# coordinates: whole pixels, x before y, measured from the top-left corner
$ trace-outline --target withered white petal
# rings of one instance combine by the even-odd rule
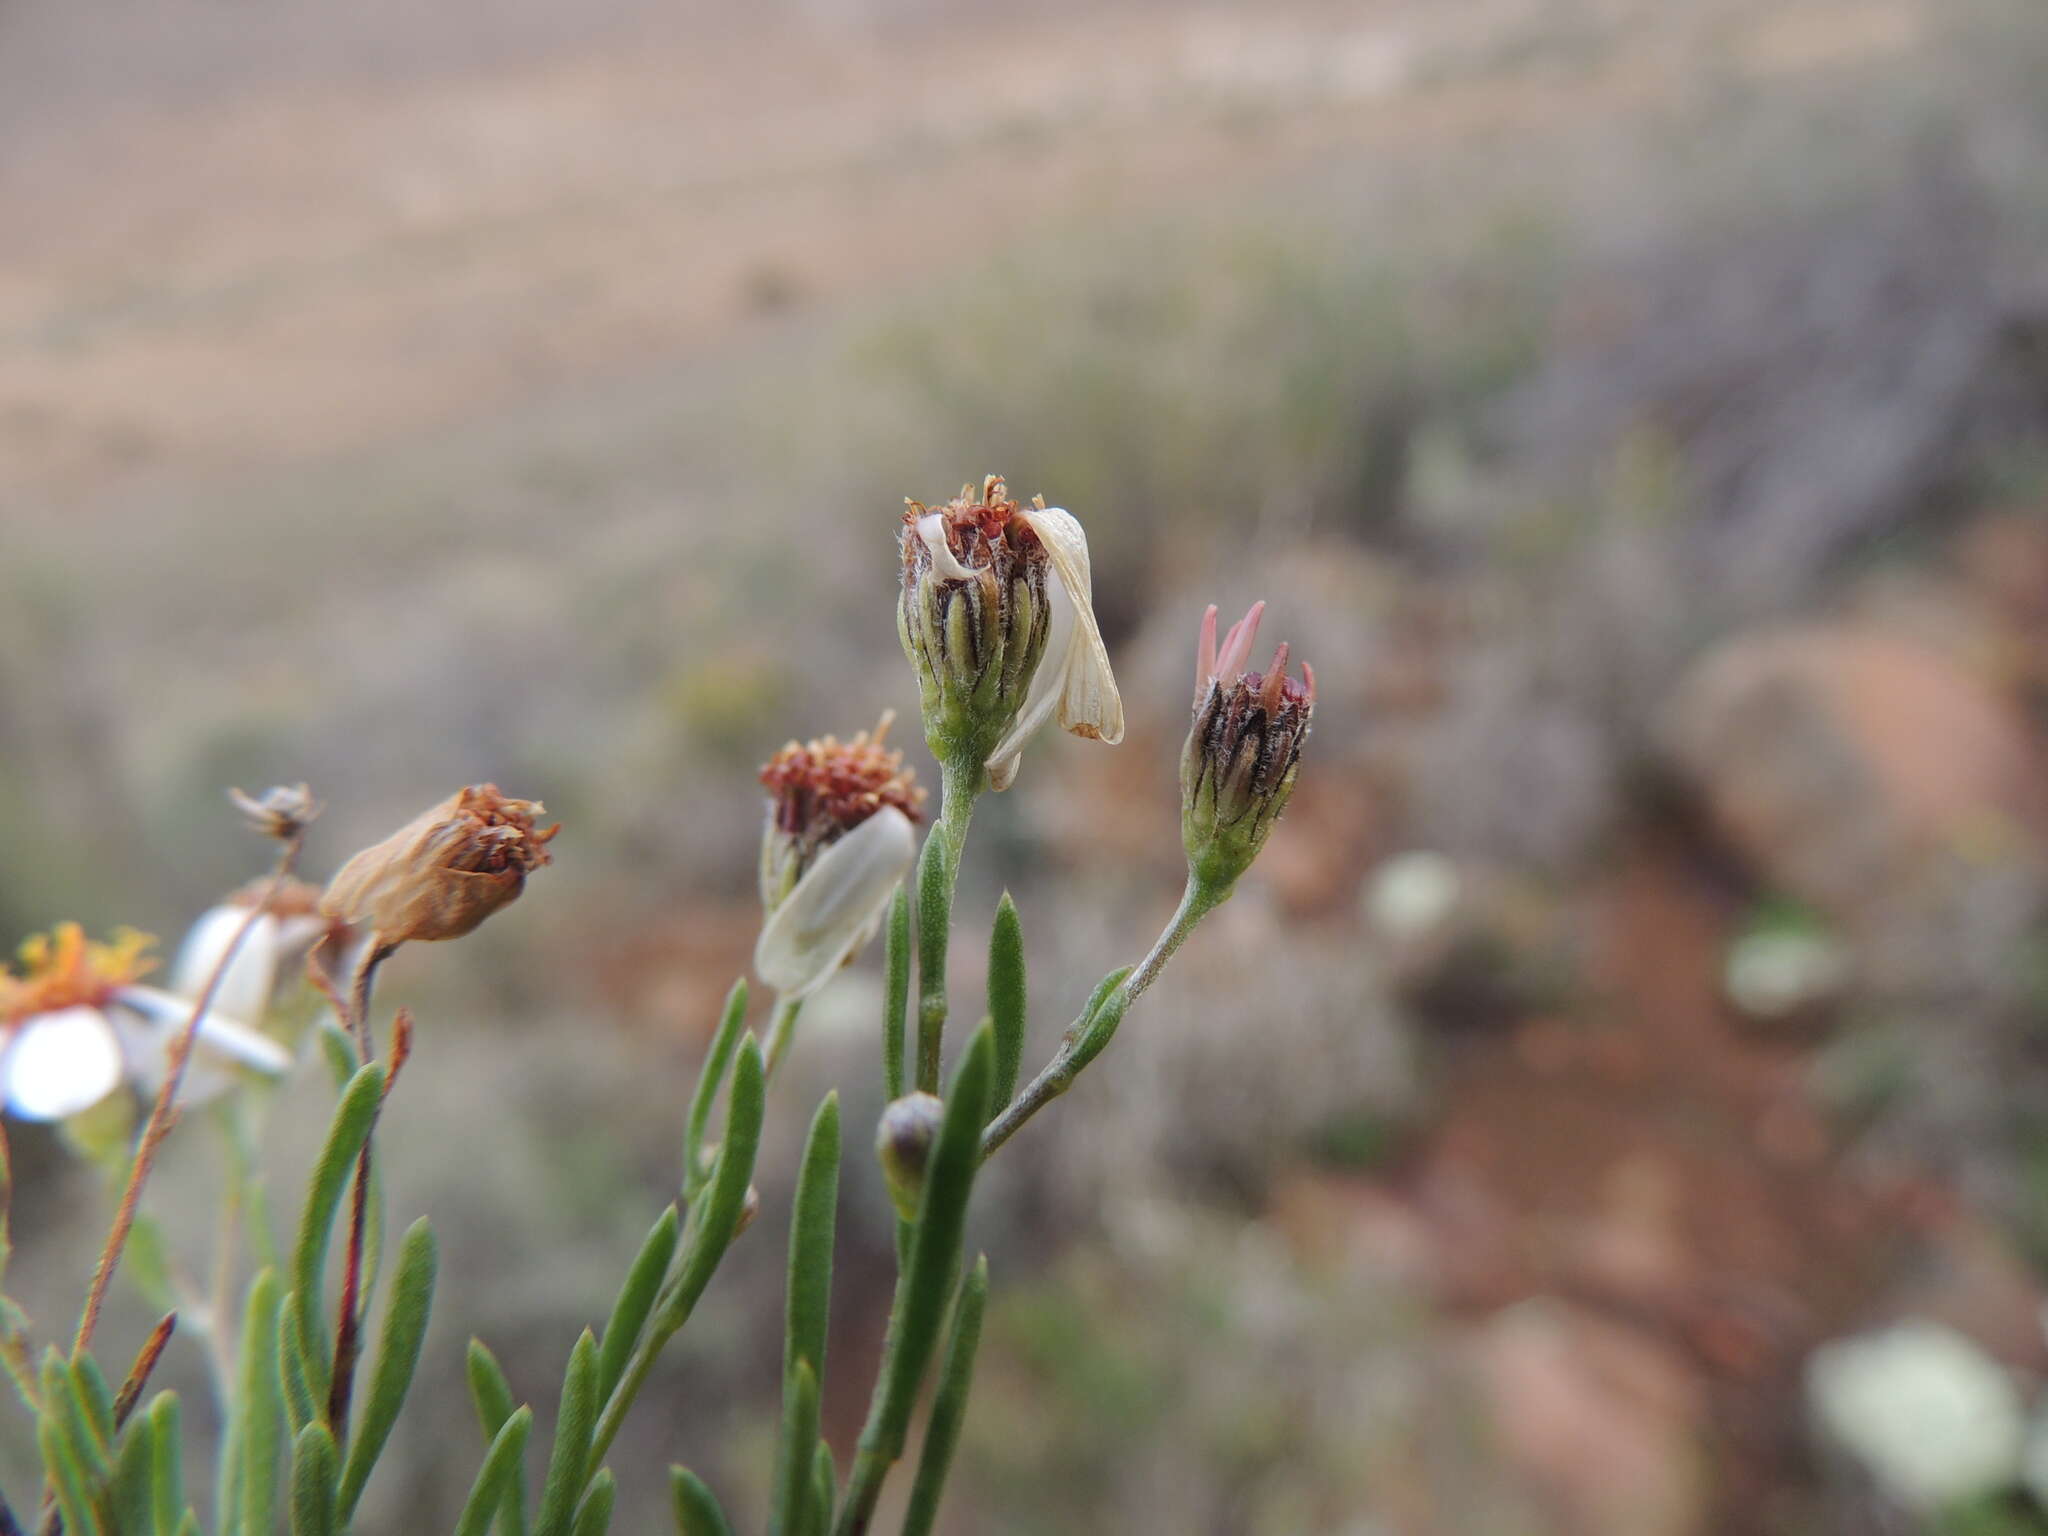
[[[0,1096],[9,1112],[25,1120],[43,1121],[62,1119],[91,1107],[120,1085],[124,1069],[120,1048],[107,1018],[96,1008],[75,1006],[30,1017],[13,1032],[0,1052]]]
[[[1092,577],[1085,533],[1077,519],[1061,508],[1034,508],[1018,512],[1046,548],[1055,579],[1050,583],[1051,626],[1044,656],[1015,721],[992,752],[986,766],[992,789],[1001,791],[1014,782],[1022,745],[1055,711],[1061,729],[1113,745],[1122,740],[1125,722],[1120,697],[1092,607]]]
[[[972,578],[973,572],[959,562],[952,552],[945,531],[945,520],[939,513],[930,513],[918,519],[915,530],[929,550],[935,572],[939,577],[949,580],[966,580]]]
[[[758,975],[786,998],[801,998],[821,988],[873,933],[915,858],[916,838],[911,822],[899,809],[886,805],[822,853],[765,923],[756,948],[754,967]]]
[[[292,1055],[274,1040],[214,1009],[202,1017],[181,1091],[181,1102],[205,1102],[235,1086],[235,1068],[249,1068],[276,1076],[290,1068]],[[193,1002],[151,986],[123,987],[108,1014],[116,1027],[132,1073],[147,1091],[160,1087],[168,1070],[170,1047],[190,1019]]]
[[[1056,579],[1047,584],[1049,612],[1047,642],[1039,665],[1030,682],[1018,713],[984,764],[992,790],[1005,791],[1015,780],[1024,745],[1053,714],[1064,690],[1067,665],[1077,634],[1076,607],[1064,581]]]
[[[224,973],[212,999],[212,1008],[230,1018],[255,1020],[263,1017],[271,999],[280,947],[280,926],[275,916],[261,912]],[[250,913],[248,908],[222,904],[207,911],[189,930],[169,976],[169,992],[196,1000]]]

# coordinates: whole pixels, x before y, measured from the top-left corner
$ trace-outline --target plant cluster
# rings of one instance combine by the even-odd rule
[[[930,1390],[902,1531],[930,1532],[965,1415],[989,1279],[985,1256],[969,1257],[965,1237],[978,1170],[1095,1059],[1201,918],[1226,899],[1289,799],[1314,707],[1314,676],[1289,677],[1284,644],[1263,672],[1247,670],[1263,604],[1218,639],[1214,607],[1203,617],[1181,784],[1188,881],[1175,915],[1143,958],[1100,979],[1045,1067],[1021,1086],[1028,989],[1020,915],[1005,894],[989,934],[986,1011],[945,1063],[954,1001],[946,981],[956,885],[976,798],[1014,783],[1025,744],[1045,722],[1114,745],[1123,735],[1123,708],[1093,612],[1087,539],[1077,518],[1040,500],[1022,505],[995,476],[937,508],[911,502],[903,518],[899,632],[919,689],[924,731],[943,775],[938,809],[919,845],[926,798],[880,724],[871,732],[788,744],[767,763],[756,974],[774,995],[764,1035],[749,1030],[750,986],[734,984],[688,1103],[679,1186],[630,1264],[602,1327],[584,1330],[566,1363],[549,1448],[529,1458],[534,1420],[483,1341],[471,1341],[467,1373],[485,1447],[456,1536],[598,1536],[615,1500],[609,1454],[627,1414],[761,1204],[753,1183],[769,1081],[795,1043],[803,1005],[872,939],[885,935],[879,1055],[887,1100],[874,1147],[895,1212],[898,1273],[865,1428],[837,1454],[820,1433],[842,1138],[836,1092],[812,1117],[790,1212],[782,1396],[768,1529],[777,1536],[856,1536],[873,1528],[886,1479],[910,1454],[918,1405]],[[164,989],[145,986],[148,941],[130,933],[93,945],[74,924],[22,946],[19,973],[0,972],[0,1099],[13,1117],[53,1122],[120,1187],[114,1218],[71,1343],[32,1355],[28,1320],[0,1295],[0,1360],[33,1416],[45,1482],[32,1502],[0,1503],[0,1536],[332,1535],[349,1530],[412,1384],[435,1288],[436,1242],[424,1219],[399,1237],[387,1280],[374,1131],[414,1044],[404,1009],[378,1029],[375,978],[402,944],[460,938],[517,897],[552,857],[541,806],[481,785],[464,788],[345,864],[321,890],[294,876],[306,826],[319,809],[303,786],[235,800],[249,822],[280,845],[275,869],[195,924]],[[233,1153],[213,1294],[174,1274],[143,1198],[160,1146],[187,1109],[203,1106]],[[326,1057],[339,1095],[287,1249],[271,1239],[253,1139],[262,1086],[308,1053]],[[178,1397],[148,1390],[153,1366],[180,1325],[205,1338],[222,1425],[211,1501],[188,1498]],[[131,1278],[173,1306],[117,1379],[92,1351],[106,1292],[125,1257]],[[730,1532],[728,1516],[701,1478],[672,1467],[674,1521],[684,1536]],[[302,974],[322,1002],[306,1049],[291,1049],[278,1004]],[[232,1309],[237,1232],[245,1232],[260,1266]],[[124,1081],[150,1096],[136,1128]]]

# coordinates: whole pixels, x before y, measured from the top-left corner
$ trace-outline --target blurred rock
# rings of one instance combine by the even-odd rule
[[[2031,816],[2035,763],[2024,721],[1992,688],[1948,657],[1864,625],[1826,624],[1771,628],[1739,636],[1709,653],[1684,679],[1667,716],[1667,743],[1680,769],[1696,785],[1717,825],[1765,883],[1850,921],[1864,916],[1948,857]]]
[[[1708,1529],[1702,1439],[1706,1407],[1702,1385],[1677,1352],[1639,1332],[1604,1320],[1584,1308],[1548,1298],[1519,1303],[1488,1320],[1471,1342],[1472,1359],[1497,1432],[1509,1459],[1556,1510],[1560,1528],[1587,1536],[1683,1536]]]
[[[1741,934],[1729,945],[1722,981],[1730,1004],[1750,1023],[1779,1027],[1822,1024],[1841,1000],[1850,976],[1849,956],[1845,946],[1821,931],[1804,927],[1776,927]]]
[[[1565,909],[1535,883],[1500,870],[1465,866],[1439,851],[1414,850],[1385,859],[1368,876],[1361,896],[1364,921],[1398,997],[1433,1023],[1452,1025],[1511,1022],[1559,997],[1574,967]]]

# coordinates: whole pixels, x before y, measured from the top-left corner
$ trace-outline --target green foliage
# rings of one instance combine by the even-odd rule
[[[508,1536],[523,1536],[525,1529],[522,1486],[523,1455],[532,1424],[532,1409],[523,1407],[507,1415],[495,1432],[455,1528],[455,1536],[485,1536],[493,1518],[502,1512],[501,1530]]]
[[[704,1139],[712,1109],[741,1036],[748,1002],[748,985],[742,977],[730,989],[721,1021],[712,1039],[694,1091],[686,1127],[684,1169],[685,1200],[693,1202],[710,1175],[704,1159]]]
[[[362,1148],[370,1134],[383,1095],[386,1069],[374,1062],[357,1070],[343,1089],[325,1145],[314,1168],[303,1210],[293,1257],[293,1289],[297,1299],[303,1369],[317,1399],[325,1395],[333,1366],[331,1351],[321,1335],[322,1324],[323,1270],[336,1214]]]
[[[599,1407],[597,1395],[597,1351],[594,1336],[587,1328],[579,1337],[572,1352],[559,1403],[554,1443],[534,1527],[535,1536],[569,1536],[571,1522],[586,1482],[592,1446],[592,1434]]]
[[[732,1536],[731,1528],[718,1502],[708,1487],[693,1473],[681,1467],[671,1467],[670,1474],[672,1505],[679,1536]]]
[[[681,1226],[676,1206],[669,1205],[648,1234],[620,1290],[602,1335],[599,1359],[598,1391],[601,1398],[608,1398],[622,1376],[630,1354],[641,1335],[662,1281],[666,1278],[677,1246]]]
[[[956,868],[944,827],[936,825],[926,839],[917,869],[916,921],[918,934],[919,987],[919,1019],[916,1085],[923,1092],[938,1093],[943,1032],[948,1012],[946,978],[952,901]]]
[[[940,1498],[964,1421],[987,1295],[988,1267],[985,1255],[979,1259],[962,1284],[954,1316],[903,1529],[903,1536],[929,1536],[935,1525]]]
[[[411,1383],[427,1327],[438,1264],[435,1241],[425,1217],[411,1226],[402,1240],[378,1355],[360,1425],[350,1445],[339,1494],[339,1517],[346,1525],[390,1434]]]
[[[991,1097],[992,1112],[1010,1103],[1018,1082],[1026,1034],[1027,991],[1021,922],[1011,895],[1006,890],[1000,898],[990,940],[987,986],[988,1013],[995,1035],[995,1074]]]
[[[899,886],[891,904],[886,925],[882,1028],[885,1101],[891,1102],[903,1096],[905,1089],[905,1017],[908,1004],[911,965],[910,898],[908,885]]]
[[[241,1371],[235,1419],[231,1432],[236,1443],[237,1502],[240,1512],[238,1528],[247,1536],[265,1536],[272,1528],[279,1468],[284,1444],[283,1391],[276,1350],[279,1298],[275,1274],[266,1268],[253,1281],[246,1305],[240,1347]]]
[[[291,1479],[291,1536],[335,1536],[347,1527],[338,1507],[337,1470],[337,1451],[332,1434],[323,1423],[310,1422],[298,1433],[293,1444]]]

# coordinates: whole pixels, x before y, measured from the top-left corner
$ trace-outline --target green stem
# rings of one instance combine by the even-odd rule
[[[795,1024],[803,1006],[803,998],[777,997],[765,1046],[765,1071],[768,1079],[772,1079],[793,1038]]]
[[[948,937],[959,868],[971,819],[974,799],[987,782],[981,762],[949,761],[942,765],[942,809],[927,841],[940,839],[947,855],[942,892],[917,891],[921,902],[941,894],[943,915],[919,913],[919,991],[917,1085],[921,1091],[937,1094],[940,1082],[944,1030],[949,1011],[946,984]]]
[[[1228,898],[1229,888],[1219,889],[1190,875],[1176,912],[1139,965],[1131,971],[1112,996],[1094,1010],[1093,1017],[1102,1024],[1091,1029],[1088,1015],[1075,1020],[1064,1033],[1060,1047],[1053,1059],[989,1126],[983,1136],[981,1154],[984,1160],[1012,1136],[1044,1106],[1068,1090],[1081,1071],[1106,1047],[1124,1013],[1152,984],[1201,919]]]

